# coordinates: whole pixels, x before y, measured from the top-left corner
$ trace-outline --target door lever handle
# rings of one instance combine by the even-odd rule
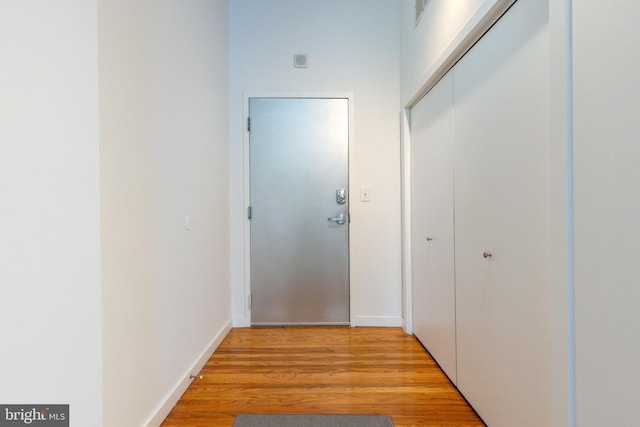
[[[331,221],[335,222],[339,225],[341,225],[345,224],[346,220],[345,216],[344,214],[340,214],[337,216],[333,217],[329,217],[328,220]]]

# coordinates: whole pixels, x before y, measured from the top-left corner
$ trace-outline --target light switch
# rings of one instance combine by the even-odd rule
[[[363,202],[370,202],[371,200],[371,191],[370,187],[366,186],[364,186],[360,188],[360,201]]]

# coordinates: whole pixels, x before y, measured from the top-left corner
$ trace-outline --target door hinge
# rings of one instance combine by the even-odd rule
[[[252,294],[249,294],[248,299],[248,309],[251,310],[252,306]]]
[[[247,217],[250,221],[252,218],[252,208],[250,205],[247,209]]]
[[[247,131],[251,132],[251,120],[249,116],[247,119]]]

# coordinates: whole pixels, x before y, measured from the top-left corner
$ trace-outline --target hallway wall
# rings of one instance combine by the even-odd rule
[[[0,404],[69,404],[74,426],[98,425],[102,412],[100,266],[98,103],[97,76],[97,2],[88,0],[7,0],[0,7],[0,196],[0,389]]]
[[[228,76],[228,6],[226,1],[190,0],[179,1],[111,0],[99,2],[100,156],[103,285],[104,425],[125,427],[159,423],[161,416],[190,382],[189,375],[199,362],[207,357],[230,325],[229,257]]]
[[[640,4],[636,2],[603,2],[573,1],[574,115],[574,160],[575,338],[575,425],[585,427],[606,425],[627,426],[640,425],[640,414],[637,408],[637,391],[640,384],[640,342],[638,338],[640,287],[638,260],[640,253],[640,200],[639,181],[640,146],[637,141],[640,130],[640,86],[637,79],[640,74],[640,58],[637,53],[637,45],[640,35],[636,19],[640,14]]]
[[[400,325],[402,321],[400,254],[400,233],[399,68],[399,2],[384,0],[331,0],[319,2],[302,2],[295,0],[234,0],[230,5],[231,63],[231,116],[232,272],[234,321],[236,325],[247,325],[249,321],[245,283],[245,242],[246,206],[244,200],[243,147],[245,136],[244,96],[286,95],[295,96],[349,94],[353,95],[350,153],[351,228],[350,241],[352,319],[356,325]],[[309,68],[296,70],[293,66],[293,54],[309,54]],[[359,202],[359,186],[370,186],[372,202]]]
[[[415,8],[414,1],[404,0],[401,3],[401,28],[402,40],[401,63],[401,90],[403,106],[417,93],[438,60],[447,50],[480,8],[486,9],[488,5],[502,0],[459,0],[455,1],[441,0],[430,0],[426,7],[418,24],[415,24]]]

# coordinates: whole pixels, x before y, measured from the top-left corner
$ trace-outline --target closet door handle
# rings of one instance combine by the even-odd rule
[[[492,257],[492,253],[487,251],[484,251],[486,252],[482,252],[484,253],[482,254],[485,259],[491,258]]]

